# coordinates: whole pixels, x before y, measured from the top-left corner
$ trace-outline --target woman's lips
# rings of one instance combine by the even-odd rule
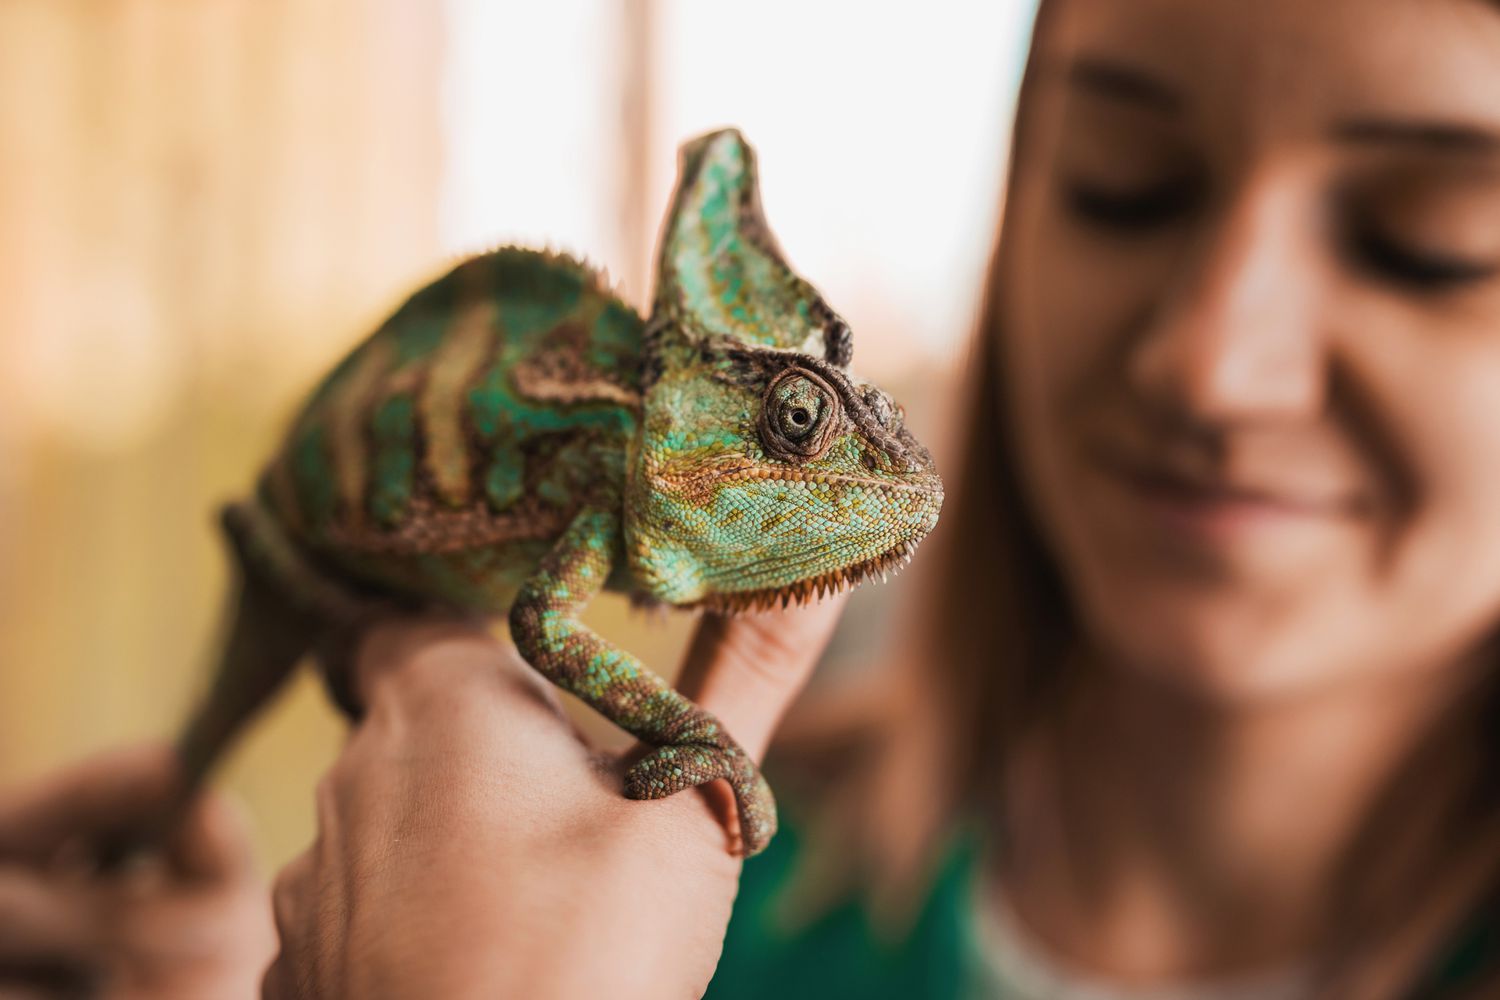
[[[1210,540],[1227,541],[1254,533],[1335,521],[1350,513],[1353,506],[1348,500],[1323,498],[1261,486],[1197,481],[1159,466],[1125,460],[1113,455],[1096,455],[1096,463],[1142,511],[1146,520],[1170,532]]]

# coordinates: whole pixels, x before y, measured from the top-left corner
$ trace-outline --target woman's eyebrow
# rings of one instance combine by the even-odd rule
[[[1137,67],[1108,57],[1086,54],[1077,57],[1066,67],[1066,81],[1072,89],[1095,96],[1126,103],[1173,116],[1182,110],[1184,103],[1182,94],[1170,84]]]
[[[1500,133],[1481,125],[1436,121],[1389,119],[1353,119],[1336,123],[1330,131],[1334,139],[1345,144],[1365,146],[1372,145],[1411,147],[1428,151],[1470,154],[1500,154]]]

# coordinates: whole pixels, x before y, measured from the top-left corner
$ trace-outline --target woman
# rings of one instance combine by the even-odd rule
[[[787,795],[790,831],[748,867],[711,996],[1409,996],[1494,995],[1500,848],[1500,749],[1493,734],[1500,683],[1487,642],[1500,605],[1500,421],[1500,32],[1500,6],[1486,0],[1050,0],[1041,13],[1020,106],[1005,221],[978,340],[965,457],[954,479],[931,607],[889,700],[818,794]],[[618,798],[618,763],[596,761],[515,659],[457,623],[387,625],[365,640],[359,679],[371,712],[320,789],[320,840],[277,881],[280,952],[266,978],[266,995],[690,997],[713,975],[739,873],[713,820],[716,797],[633,804]],[[762,747],[832,622],[829,608],[703,625],[683,684],[754,748]],[[55,790],[0,816],[0,854],[39,861],[37,828],[88,831]],[[183,893],[176,866],[154,883],[160,893]],[[38,898],[58,877],[26,871]]]
[[[1485,647],[1500,607],[1500,533],[1489,517],[1500,491],[1490,458],[1500,446],[1493,408],[1500,385],[1500,48],[1500,5],[1476,3],[1195,3],[1058,0],[1040,20],[1020,111],[1004,237],[990,274],[967,451],[943,527],[951,552],[885,759],[864,791],[854,843],[874,846],[863,880],[882,889],[955,813],[977,824],[978,927],[1025,944],[1023,960],[1118,984],[1244,982],[1254,995],[1375,995],[1430,971],[1485,928],[1465,924],[1500,878],[1496,665]],[[932,801],[911,801],[924,773],[952,779]]]

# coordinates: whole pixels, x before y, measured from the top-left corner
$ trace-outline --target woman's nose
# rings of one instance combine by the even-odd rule
[[[1179,270],[1180,280],[1167,293],[1132,347],[1127,374],[1138,391],[1195,421],[1209,423],[1252,421],[1307,415],[1322,407],[1325,383],[1323,338],[1318,315],[1321,298],[1314,223],[1309,221],[1306,202],[1286,178],[1266,177],[1245,184],[1238,197],[1211,222],[1194,248],[1198,258]]]

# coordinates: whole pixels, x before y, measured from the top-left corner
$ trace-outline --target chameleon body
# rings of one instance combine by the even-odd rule
[[[578,614],[601,590],[621,591],[642,602],[728,611],[806,600],[904,561],[937,519],[943,492],[930,458],[903,426],[901,410],[881,390],[848,374],[852,343],[848,327],[786,263],[766,228],[758,198],[754,154],[736,131],[700,136],[681,149],[679,182],[661,239],[653,313],[645,320],[582,264],[560,255],[510,247],[473,257],[416,293],[327,376],[308,401],[250,500],[227,508],[224,519],[241,568],[240,604],[211,695],[180,744],[194,783],[235,730],[309,648],[319,653],[335,697],[352,713],[360,708],[343,684],[338,638],[391,603],[445,607],[509,620],[513,640],[531,666],[655,749],[627,772],[625,793],[651,799],[722,777],[734,788],[744,852],[761,849],[775,830],[774,800],[752,761],[719,723],[639,662],[580,624]]]

